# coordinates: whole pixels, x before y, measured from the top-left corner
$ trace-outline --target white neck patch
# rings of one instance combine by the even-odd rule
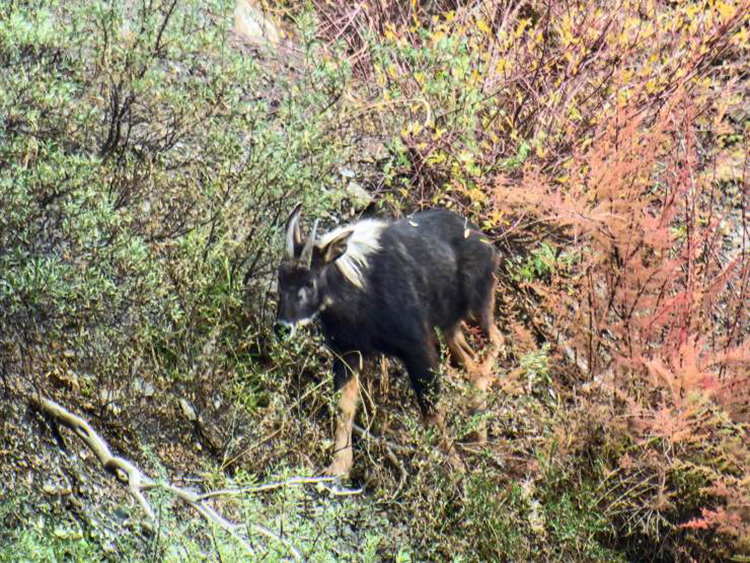
[[[371,219],[366,219],[354,224],[339,227],[327,233],[316,243],[316,247],[323,248],[330,242],[345,232],[353,231],[351,237],[349,238],[346,251],[334,263],[344,277],[356,287],[360,289],[364,289],[364,273],[369,266],[369,256],[381,249],[380,236],[383,230],[389,225],[385,222]]]

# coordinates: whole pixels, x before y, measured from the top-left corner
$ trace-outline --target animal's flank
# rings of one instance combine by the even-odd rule
[[[345,253],[336,260],[334,264],[345,278],[357,288],[364,289],[365,283],[365,273],[369,264],[369,257],[381,249],[380,238],[382,231],[389,225],[385,222],[371,219],[367,219],[351,225],[339,227],[323,235],[316,245],[319,249],[324,248],[332,241],[347,231],[351,233]]]

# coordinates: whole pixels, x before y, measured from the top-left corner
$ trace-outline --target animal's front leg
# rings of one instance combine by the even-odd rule
[[[480,378],[486,380],[491,379],[495,361],[504,346],[504,338],[495,323],[494,309],[497,280],[493,274],[492,284],[488,296],[479,313],[479,323],[489,340],[489,345],[485,359],[479,367],[477,373]]]
[[[357,371],[343,360],[337,359],[334,368],[335,383],[336,387],[340,387],[339,408],[336,425],[333,458],[332,462],[324,472],[329,475],[347,475],[351,469],[353,462],[352,431],[358,402],[359,390]],[[349,358],[358,362],[359,358]],[[345,381],[342,386],[341,381]]]

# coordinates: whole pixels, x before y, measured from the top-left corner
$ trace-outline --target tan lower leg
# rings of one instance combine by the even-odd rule
[[[487,331],[491,346],[500,346],[502,343],[502,336],[495,324],[494,316],[495,298],[497,284],[497,280],[495,277],[491,288],[486,310],[484,316],[486,326],[484,327]]]
[[[479,369],[479,377],[488,377],[491,375],[495,360],[499,354],[501,349],[504,345],[504,340],[501,333],[495,324],[494,315],[495,297],[497,280],[495,278],[490,293],[490,297],[487,304],[487,308],[484,312],[483,319],[483,327],[486,332],[490,344],[486,356]]]
[[[489,338],[491,346],[496,347],[500,347],[503,345],[504,341],[502,334],[494,323],[494,320],[489,328]]]
[[[339,402],[339,409],[335,434],[333,460],[330,466],[325,470],[328,475],[339,475],[346,474],[350,471],[353,462],[352,439],[352,431],[359,393],[358,378],[356,374],[342,387]]]
[[[456,326],[453,330],[446,334],[446,342],[451,353],[467,372],[472,373],[476,368],[475,358],[473,352],[466,341],[462,330],[460,326]]]
[[[474,390],[474,394],[470,403],[470,409],[472,413],[480,413],[485,410],[486,406],[487,390],[491,382],[491,374],[495,358],[497,354],[493,354],[491,349],[481,366],[472,374],[471,383]],[[487,439],[486,421],[481,420],[477,428],[470,436],[471,441],[479,443],[485,443]]]
[[[475,353],[466,340],[463,331],[459,329],[458,338],[458,344],[472,359],[476,359],[476,355]]]
[[[488,331],[488,336],[490,343],[487,353],[484,359],[477,370],[477,378],[490,378],[493,372],[495,361],[499,355],[504,344],[504,340],[501,333],[494,324],[490,324]]]
[[[453,470],[461,473],[465,472],[465,468],[452,442],[448,436],[442,411],[436,408],[434,413],[424,419],[425,424],[436,426],[439,434],[439,449],[446,457]]]
[[[481,326],[486,333],[489,341],[489,346],[482,362],[471,374],[471,383],[474,389],[474,395],[470,403],[472,413],[482,412],[486,407],[487,391],[491,382],[495,362],[504,343],[502,334],[496,326],[494,319],[495,294],[497,280],[494,279],[485,310],[481,312],[479,318]],[[482,418],[477,428],[472,434],[471,439],[476,442],[483,443],[487,440],[486,422]]]
[[[472,385],[474,388],[474,394],[470,402],[470,411],[474,414],[481,413],[485,410],[486,406],[487,389],[491,380],[487,377],[479,376],[472,380]],[[470,441],[482,444],[487,441],[487,435],[486,420],[480,420],[476,429],[469,436]]]

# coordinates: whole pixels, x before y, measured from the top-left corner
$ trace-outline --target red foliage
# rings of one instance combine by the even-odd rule
[[[533,229],[535,224],[551,225],[564,236],[557,240],[558,256],[568,256],[571,266],[554,268],[550,279],[526,285],[541,306],[537,319],[568,357],[576,359],[583,376],[598,385],[617,416],[629,419],[626,432],[639,446],[618,462],[620,471],[659,472],[674,476],[691,474],[704,485],[699,493],[701,518],[692,518],[677,511],[673,522],[686,530],[710,529],[748,542],[750,494],[747,439],[750,386],[750,345],[746,306],[750,281],[750,262],[747,255],[748,228],[744,213],[746,186],[742,186],[742,210],[717,202],[738,185],[717,182],[709,172],[715,164],[701,139],[701,125],[716,107],[717,95],[678,87],[660,103],[647,107],[626,103],[602,115],[591,142],[577,142],[562,178],[553,181],[541,168],[528,166],[522,182],[499,179],[496,189],[497,207],[512,209],[522,219],[512,227]],[[661,491],[652,499],[650,509],[666,512],[674,503],[662,502],[679,492],[675,489],[669,495]],[[544,319],[556,319],[554,328]]]

